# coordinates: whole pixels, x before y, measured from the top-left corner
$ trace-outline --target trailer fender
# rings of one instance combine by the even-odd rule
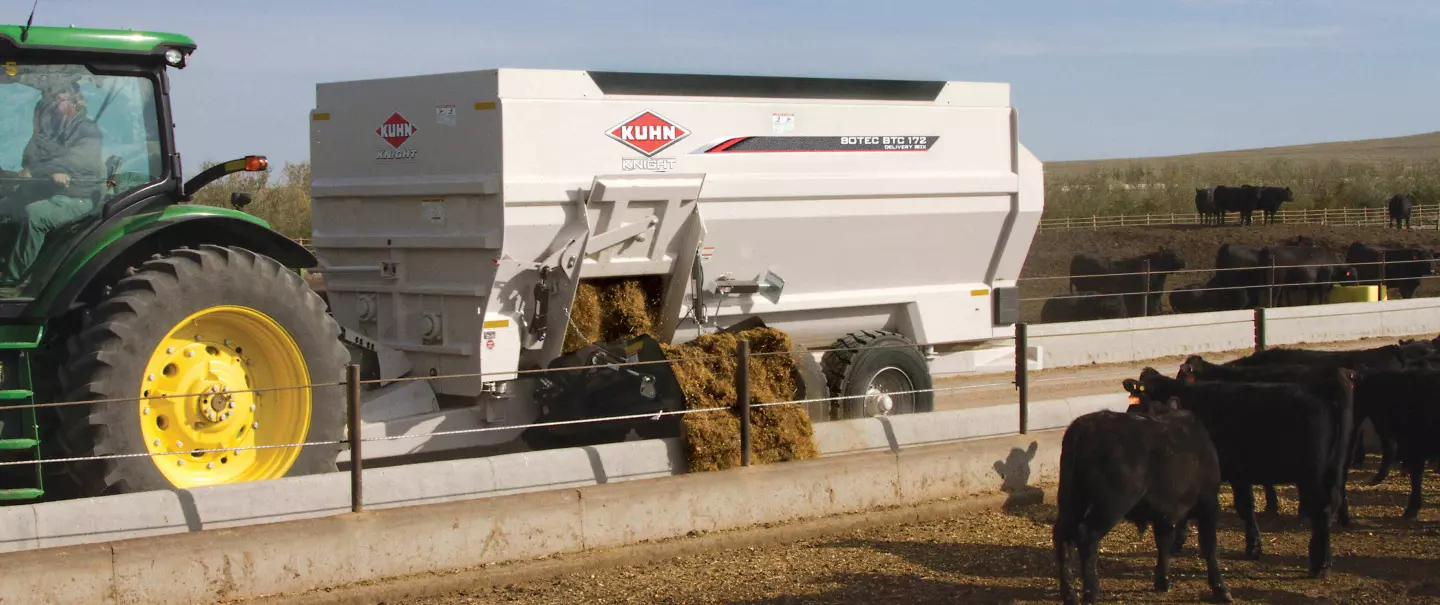
[[[197,211],[162,214],[152,221],[128,226],[118,233],[100,232],[93,234],[78,246],[51,283],[51,287],[38,298],[26,314],[41,317],[54,317],[64,313],[93,287],[102,287],[122,277],[129,267],[137,265],[153,255],[184,247],[193,247],[203,244],[240,247],[271,258],[291,269],[309,269],[319,264],[317,258],[299,243],[254,221],[209,209]]]

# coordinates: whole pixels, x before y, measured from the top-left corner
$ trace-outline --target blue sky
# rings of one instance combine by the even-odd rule
[[[36,24],[174,31],[191,35],[200,46],[190,68],[174,75],[177,131],[187,165],[262,152],[276,164],[308,157],[307,117],[317,82],[501,67],[516,67],[998,81],[1011,83],[1025,143],[1044,161],[1140,156],[1402,135],[1440,130],[1440,35],[1440,0],[1008,0],[886,0],[747,0],[695,2],[530,0],[524,2],[317,0],[218,2],[41,0]],[[23,23],[31,1],[0,0],[0,22]]]

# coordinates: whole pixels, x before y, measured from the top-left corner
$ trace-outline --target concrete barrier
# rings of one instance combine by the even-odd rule
[[[280,522],[0,554],[0,591],[6,605],[38,603],[169,604],[208,603],[266,595],[285,594],[430,571],[453,569],[684,536],[693,531],[719,531],[983,493],[1034,491],[1036,483],[1056,480],[1061,432],[1049,431],[1027,435],[991,438],[727,470],[558,489]]]
[[[1029,344],[1042,349],[1044,368],[1138,361],[1164,357],[1221,352],[1250,348],[1254,345],[1254,312],[1246,310],[1034,325],[1029,327]],[[1440,333],[1440,299],[1427,298],[1275,308],[1267,310],[1267,341],[1271,346],[1358,340],[1368,338],[1393,338]]]
[[[260,482],[171,491],[158,491],[0,508],[0,552],[18,551],[337,516],[350,511],[348,473],[331,473]],[[513,494],[566,489],[681,475],[687,471],[683,446],[677,439],[639,441],[381,468],[365,471],[365,508],[380,509],[497,497]],[[814,426],[817,444],[823,458],[878,452],[896,452],[921,446],[1017,434],[1019,409],[1012,404],[960,410],[823,423]],[[1117,390],[1116,394],[1032,403],[1030,430],[1063,428],[1077,415],[1097,409],[1124,409],[1125,395]],[[744,493],[704,495],[701,500],[744,502]],[[831,491],[845,492],[845,486],[831,486]]]

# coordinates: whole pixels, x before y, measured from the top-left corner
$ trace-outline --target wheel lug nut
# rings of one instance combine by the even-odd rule
[[[178,448],[179,448],[183,447],[183,443],[177,439],[175,447]]]
[[[161,446],[162,442],[158,439],[153,440],[153,445],[157,447]]]
[[[156,379],[155,378],[154,374],[150,374],[147,376],[147,380],[149,381],[153,381]]]
[[[259,423],[257,422],[252,423],[252,429],[258,429],[259,427]]]
[[[215,466],[213,462],[207,464],[207,469],[213,469]]]
[[[233,409],[234,408],[236,407],[236,403],[233,401],[231,401],[228,406],[228,407]]]
[[[232,341],[229,339],[225,339],[224,341],[224,345],[229,346],[231,345]]]
[[[182,459],[178,460],[177,461],[177,466],[183,466],[184,464],[184,460]]]
[[[192,351],[187,350],[184,355],[188,358],[194,356],[194,352]]]
[[[148,415],[151,410],[147,407],[142,410],[142,415]]]
[[[256,411],[257,407],[256,405],[251,405],[249,409],[253,412],[254,411]]]
[[[166,352],[168,354],[173,354],[174,352],[174,348],[172,347],[167,347]]]

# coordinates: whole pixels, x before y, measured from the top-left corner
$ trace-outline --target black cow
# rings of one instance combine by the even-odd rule
[[[1099,592],[1097,561],[1100,541],[1122,520],[1132,521],[1143,532],[1146,525],[1153,526],[1158,559],[1154,572],[1154,589],[1159,592],[1169,591],[1169,564],[1176,525],[1196,519],[1201,550],[1207,564],[1209,585],[1218,601],[1233,601],[1222,577],[1216,552],[1216,535],[1221,477],[1218,453],[1205,427],[1193,414],[1178,409],[1151,413],[1098,411],[1074,419],[1063,435],[1057,501],[1058,514],[1053,529],[1053,545],[1063,603],[1074,604],[1073,580],[1068,559],[1072,548],[1078,550],[1083,582],[1083,603],[1095,603]]]
[[[1261,187],[1256,206],[1264,212],[1264,224],[1273,224],[1275,215],[1283,203],[1293,201],[1293,193],[1289,187]]]
[[[1368,349],[1325,351],[1291,348],[1271,348],[1228,362],[1226,366],[1302,365],[1349,369],[1361,373],[1380,370],[1401,370],[1426,356],[1429,345],[1415,343],[1386,345]]]
[[[1070,291],[1089,291],[1107,294],[1124,294],[1127,316],[1159,315],[1165,282],[1171,272],[1184,269],[1186,265],[1181,257],[1172,249],[1162,247],[1155,252],[1124,259],[1106,259],[1088,254],[1077,254],[1072,260],[1070,267]],[[1144,273],[1147,260],[1149,264],[1149,273]]]
[[[1229,362],[1225,366],[1253,367],[1278,365],[1283,366],[1303,365],[1323,369],[1345,368],[1363,375],[1379,371],[1395,371],[1411,368],[1422,368],[1427,359],[1434,355],[1436,341],[1404,341],[1398,344],[1366,349],[1342,351],[1321,351],[1301,349],[1272,348]],[[1364,459],[1364,448],[1360,436],[1362,425],[1369,417],[1369,408],[1358,404],[1354,412],[1352,440],[1354,447],[1353,454],[1347,465],[1354,466]],[[1380,469],[1370,483],[1377,484],[1387,476],[1395,444],[1381,436],[1382,461]],[[1371,420],[1372,427],[1378,421]]]
[[[1389,249],[1353,242],[1347,250],[1345,261],[1355,267],[1359,285],[1379,285],[1385,288],[1395,287],[1403,298],[1412,298],[1424,278],[1436,275],[1434,254],[1428,250],[1417,248],[1403,248]]]
[[[1175,378],[1190,384],[1201,381],[1236,382],[1246,383],[1251,382],[1306,383],[1322,380],[1337,369],[1325,366],[1289,365],[1271,365],[1249,366],[1219,365],[1211,363],[1200,356],[1190,356],[1181,365]],[[1269,515],[1279,514],[1279,499],[1274,484],[1265,484],[1264,489],[1266,500],[1265,513]],[[1348,510],[1342,509],[1339,516],[1342,524],[1349,525]]]
[[[1239,187],[1223,186],[1215,187],[1214,198],[1221,225],[1225,223],[1225,214],[1229,212],[1238,212],[1240,216],[1240,224],[1245,225],[1252,224],[1252,215],[1260,200],[1261,188],[1251,185],[1244,185]]]
[[[1217,287],[1223,287],[1238,293],[1243,300],[1242,308],[1253,308],[1262,304],[1268,291],[1265,287],[1269,279],[1268,268],[1261,269],[1261,253],[1263,249],[1235,244],[1224,244],[1218,249],[1215,261],[1216,273],[1213,281]]]
[[[1175,397],[1181,409],[1191,411],[1203,422],[1213,440],[1219,459],[1222,479],[1232,485],[1236,512],[1245,523],[1246,557],[1257,560],[1262,554],[1263,548],[1254,509],[1253,485],[1294,484],[1298,489],[1301,509],[1305,511],[1311,526],[1309,565],[1311,578],[1325,577],[1331,566],[1330,531],[1336,515],[1345,507],[1346,458],[1351,430],[1354,372],[1339,369],[1329,379],[1307,383],[1256,383],[1200,382],[1191,384],[1161,375],[1152,368],[1146,368],[1139,380],[1125,379],[1124,388],[1142,402],[1165,402]]]
[[[1197,188],[1195,199],[1196,211],[1202,225],[1214,223],[1218,223],[1218,217],[1214,195],[1214,188]]]
[[[1274,301],[1267,296],[1268,306],[1274,306],[1275,300],[1286,300],[1293,303],[1293,294],[1299,291],[1304,297],[1304,304],[1323,303],[1328,293],[1337,282],[1355,283],[1357,277],[1354,268],[1341,263],[1334,254],[1313,246],[1273,246],[1262,249],[1259,260],[1263,276],[1267,277],[1266,286],[1273,286]]]
[[[1124,297],[1117,295],[1105,295],[1094,292],[1080,292],[1074,297],[1059,297],[1046,299],[1041,311],[1041,323],[1065,322],[1123,318],[1127,316]]]
[[[1219,278],[1212,278],[1209,282],[1173,289],[1169,295],[1170,307],[1177,313],[1192,313],[1243,309],[1246,304],[1246,293],[1240,290],[1222,289]]]
[[[1391,223],[1394,223],[1397,229],[1401,228],[1401,221],[1404,220],[1404,230],[1410,230],[1410,223],[1413,204],[1412,200],[1408,196],[1402,195],[1394,195],[1388,202],[1388,212],[1387,229]]]
[[[1422,504],[1421,488],[1423,471],[1428,460],[1440,458],[1440,403],[1440,369],[1408,369],[1403,371],[1371,372],[1360,377],[1356,384],[1355,401],[1357,410],[1365,409],[1383,442],[1392,441],[1397,447],[1395,452],[1410,475],[1411,491],[1403,516],[1407,519],[1416,519]]]

